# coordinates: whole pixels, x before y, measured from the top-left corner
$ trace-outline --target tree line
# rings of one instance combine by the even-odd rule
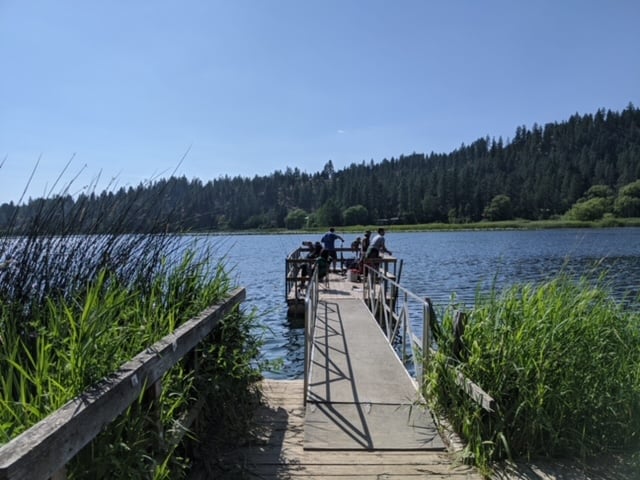
[[[640,110],[630,103],[622,112],[600,109],[594,114],[573,114],[567,121],[516,127],[513,139],[480,138],[449,153],[413,153],[395,158],[358,163],[336,171],[331,159],[316,173],[308,173],[292,168],[253,178],[225,176],[207,181],[176,176],[114,191],[84,193],[74,198],[68,195],[31,199],[21,206],[11,203],[0,205],[0,230],[13,233],[30,232],[38,224],[38,233],[172,232],[233,230],[355,225],[382,223],[463,223],[487,220],[571,218],[596,219],[605,215],[640,218]]]

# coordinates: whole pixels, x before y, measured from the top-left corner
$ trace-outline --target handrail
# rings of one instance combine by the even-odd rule
[[[431,343],[430,332],[430,318],[433,308],[429,299],[423,299],[400,285],[375,268],[365,264],[364,284],[363,293],[365,302],[378,321],[390,344],[400,342],[401,359],[405,365],[408,360],[412,362],[418,379],[422,382],[422,363],[414,361],[422,356],[422,352],[426,352],[424,359],[427,361]],[[422,314],[423,335],[422,339],[414,333],[411,322],[410,300],[414,301],[414,310],[420,310]],[[407,356],[407,348],[409,348],[411,355]],[[403,333],[399,335],[401,328]],[[421,346],[421,350],[416,349]]]
[[[119,370],[93,388],[76,397],[44,419],[0,448],[0,480],[23,480],[46,479],[63,470],[65,465],[108,424],[140,398],[141,393],[146,390],[155,390],[164,374],[189,353],[210,334],[222,318],[228,314],[246,298],[245,288],[236,288],[223,303],[211,306],[135,357],[121,366]]]
[[[289,254],[285,260],[285,288],[284,297],[287,298],[288,293],[293,288],[297,288],[297,279],[296,281],[298,265],[302,263],[301,254],[304,250],[301,246]]]
[[[312,358],[313,338],[314,338],[317,315],[317,311],[319,298],[319,290],[318,269],[314,269],[314,271],[307,287],[307,292],[305,298],[305,340],[304,344],[305,348],[304,353],[304,394],[303,403],[306,404]]]
[[[394,348],[405,366],[410,362],[413,366],[415,377],[421,389],[424,385],[425,378],[424,373],[431,356],[434,352],[432,346],[435,342],[432,333],[436,320],[433,305],[429,298],[424,299],[409,291],[377,269],[365,264],[364,277],[363,299],[378,322],[388,341]],[[495,400],[480,387],[460,372],[456,370],[456,383],[467,395],[484,409],[491,412],[495,410],[496,406]],[[411,313],[421,315],[422,330],[422,338],[414,333],[411,321]],[[410,355],[406,354],[409,349]]]
[[[430,298],[423,299],[400,285],[395,275],[395,262],[393,273],[386,270],[388,260],[384,258],[366,260],[363,265],[363,300],[378,322],[388,341],[396,351],[405,366],[410,362],[413,366],[413,372],[421,388],[424,384],[424,371],[434,350],[431,346],[435,343],[431,333],[436,325],[435,311]],[[304,405],[306,400],[313,353],[312,349],[318,306],[318,286],[317,269],[314,269],[306,289],[304,314],[305,318],[304,369]],[[456,383],[471,399],[488,411],[494,411],[496,404],[492,397],[460,372],[456,370]],[[300,247],[289,255],[286,262],[287,276],[286,288],[289,292],[292,286],[289,279],[290,269],[310,260],[300,258],[300,254],[307,249]],[[411,321],[412,313],[420,312],[423,333],[421,338],[414,333]],[[297,282],[297,278],[294,274],[292,282]]]

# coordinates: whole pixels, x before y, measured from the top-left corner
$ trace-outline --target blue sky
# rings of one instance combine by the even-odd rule
[[[126,187],[175,174],[206,181],[223,175],[252,177],[291,167],[312,173],[320,170],[329,159],[337,169],[356,163],[381,160],[415,152],[448,152],[484,136],[511,138],[517,127],[566,120],[570,115],[592,113],[601,108],[620,111],[630,103],[640,106],[640,3],[636,0],[546,0],[525,2],[509,0],[321,0],[146,0],[0,0],[0,203],[18,201],[34,173],[26,198]]]

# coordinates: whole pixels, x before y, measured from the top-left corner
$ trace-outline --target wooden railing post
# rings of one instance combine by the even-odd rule
[[[463,361],[463,358],[467,356],[464,352],[465,348],[464,343],[462,338],[464,334],[466,323],[466,314],[460,311],[456,311],[453,324],[454,343],[453,344],[453,356],[459,361]]]
[[[201,363],[202,357],[202,346],[197,346],[192,350],[190,359],[191,365],[191,370],[193,374],[194,378],[197,378]],[[201,415],[196,415],[193,421],[194,422],[193,427],[194,431],[198,432],[200,429],[201,419]],[[214,335],[210,334],[207,340],[210,341]]]
[[[66,480],[67,478],[67,470],[66,466],[64,466],[50,477],[50,480]]]
[[[165,436],[162,422],[161,413],[162,379],[160,378],[148,387],[143,394],[143,405],[148,407],[149,420],[152,430],[156,435],[156,442],[155,447],[160,451],[163,449]]]
[[[423,305],[423,324],[422,347],[422,369],[420,381],[421,389],[424,387],[425,377],[428,366],[431,343],[430,329],[432,320],[431,317],[431,301],[429,298],[425,298],[425,303]]]

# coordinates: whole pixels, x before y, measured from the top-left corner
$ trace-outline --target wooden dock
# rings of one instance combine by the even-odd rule
[[[364,284],[350,281],[346,275],[331,274],[328,283],[323,283],[312,293],[316,304],[314,328],[309,329],[308,317],[305,325],[311,350],[305,353],[305,380],[263,380],[260,385],[265,398],[255,413],[253,437],[243,446],[214,459],[215,471],[194,472],[190,480],[237,479],[383,480],[404,479],[480,480],[484,478],[475,468],[460,463],[458,453],[462,446],[457,437],[436,424],[420,396],[414,380],[410,377],[373,316],[365,305]],[[605,469],[593,469],[571,462],[545,461],[525,464],[506,462],[494,466],[491,478],[505,480],[607,480],[611,478],[630,480],[638,477],[633,473],[614,467],[610,459],[599,462]],[[472,389],[469,393],[476,396],[478,392]]]
[[[416,386],[361,298],[325,298],[317,308],[325,311],[319,313],[314,337],[305,423],[305,449],[384,450],[444,450],[444,444]]]
[[[256,439],[250,444],[231,453],[224,461],[228,468],[226,478],[261,479],[267,480],[280,479],[336,480],[357,479],[361,480],[426,479],[457,480],[482,478],[472,467],[457,464],[451,454],[443,450],[371,450],[363,449],[351,450],[331,449],[313,450],[305,449],[306,414],[303,403],[304,391],[303,380],[263,380],[262,385],[266,403],[256,411]],[[220,478],[218,475],[201,478]]]
[[[472,467],[460,465],[446,448],[433,419],[411,378],[363,301],[362,283],[349,281],[346,275],[331,273],[328,283],[320,283],[317,318],[313,338],[307,392],[303,380],[281,381],[265,380],[261,383],[266,403],[258,408],[256,421],[257,429],[254,441],[231,454],[223,462],[231,468],[228,478],[285,479],[432,479],[482,479]]]

